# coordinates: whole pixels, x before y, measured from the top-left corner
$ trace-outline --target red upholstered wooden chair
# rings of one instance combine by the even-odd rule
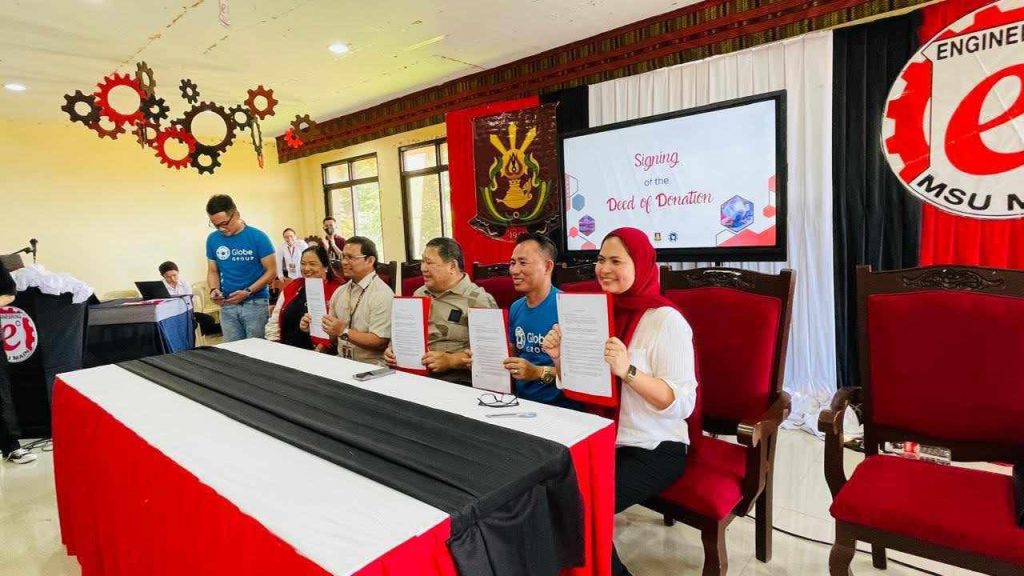
[[[483,265],[474,261],[472,277],[475,283],[494,297],[499,308],[508,309],[514,301],[518,299],[521,295],[516,292],[510,275],[508,263],[503,263]]]
[[[830,556],[830,574],[848,576],[857,540],[871,543],[874,567],[885,568],[887,547],[991,575],[1024,574],[1024,528],[1018,525],[1024,510],[1024,496],[1008,475],[879,454],[882,443],[907,441],[949,449],[953,461],[1002,461],[1024,466],[1024,373],[1017,365],[1024,350],[1024,272],[970,267],[939,266],[875,273],[865,265],[857,268],[858,320],[862,388],[842,388],[819,418],[819,427],[825,434],[825,475],[834,499],[831,512],[836,521],[836,540]],[[854,401],[863,401],[864,446],[866,457],[847,481],[843,466],[842,424],[846,407]]]
[[[602,291],[599,283],[596,279],[595,263],[587,263],[575,266],[567,266],[564,262],[555,267],[553,274],[553,284],[563,291],[571,293],[599,293]]]
[[[711,268],[680,271],[661,270],[663,294],[677,304],[693,331],[695,355],[698,367],[698,409],[688,420],[691,443],[685,472],[673,485],[644,505],[663,514],[668,526],[678,520],[701,530],[705,553],[704,575],[726,575],[728,563],[724,531],[735,516],[748,514],[756,505],[756,558],[766,563],[771,557],[773,475],[777,430],[790,411],[790,396],[782,390],[795,278],[791,269],[774,275],[729,268]],[[715,435],[737,436],[738,444],[703,435],[705,431]]]
[[[398,267],[398,261],[391,261],[386,263],[376,263],[376,272],[381,279],[392,289],[392,291],[397,293]]]
[[[401,291],[396,291],[396,295],[407,297],[412,296],[416,290],[424,284],[420,262],[418,261],[404,262],[401,265]]]

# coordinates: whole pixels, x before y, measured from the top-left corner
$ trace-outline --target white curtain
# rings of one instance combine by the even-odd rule
[[[786,368],[786,388],[794,397],[794,409],[789,424],[814,429],[820,405],[826,404],[836,388],[832,205],[832,32],[813,34],[716,57],[593,85],[589,89],[589,120],[592,127],[783,89],[787,91],[788,208],[788,262],[727,264],[774,274],[783,268],[795,269],[797,280]]]

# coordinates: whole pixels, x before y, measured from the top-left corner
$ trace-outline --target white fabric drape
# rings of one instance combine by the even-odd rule
[[[833,259],[832,190],[832,32],[813,34],[716,57],[593,85],[589,88],[589,123],[594,127],[782,89],[787,90],[788,207],[788,262],[726,264],[773,274],[786,267],[795,269],[797,280],[786,368],[786,389],[794,396],[793,424],[814,430],[819,406],[828,402],[836,387]]]

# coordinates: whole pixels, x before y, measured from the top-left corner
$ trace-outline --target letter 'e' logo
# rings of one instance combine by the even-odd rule
[[[36,327],[31,318],[21,309],[14,307],[0,307],[0,333],[3,349],[2,353],[6,354],[9,362],[13,364],[23,362],[32,356],[38,346],[39,339]]]
[[[983,219],[1003,219],[1024,217],[1024,0],[1003,0],[966,15],[930,40],[911,58],[892,87],[886,104],[881,135],[882,148],[893,170],[910,193],[946,212]]]

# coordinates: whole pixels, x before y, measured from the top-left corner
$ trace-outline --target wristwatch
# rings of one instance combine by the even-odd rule
[[[630,365],[624,378],[623,377],[623,381],[627,384],[631,383],[634,378],[636,377],[637,373],[637,369],[634,365]]]
[[[545,366],[542,371],[541,382],[544,384],[550,384],[554,383],[555,379],[555,372],[554,368],[549,366]]]
[[[345,328],[340,335],[341,340],[345,341],[349,341],[349,328]]]

